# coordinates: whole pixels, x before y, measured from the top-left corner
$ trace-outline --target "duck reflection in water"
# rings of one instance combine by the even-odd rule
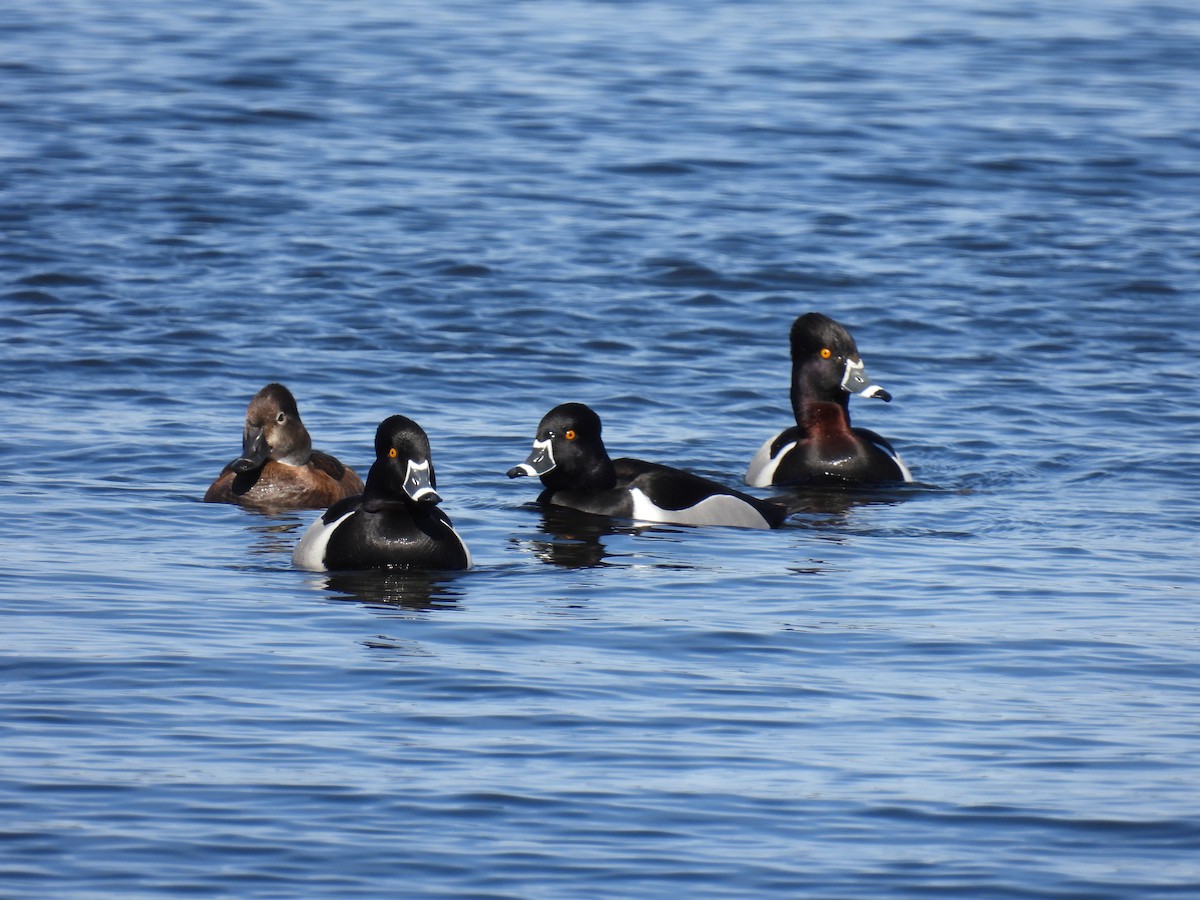
[[[513,543],[527,545],[536,557],[546,563],[564,568],[581,569],[615,565],[607,560],[628,555],[609,549],[604,539],[614,535],[635,535],[650,530],[652,526],[623,523],[610,517],[581,512],[564,507],[540,506],[543,538],[513,539]]]
[[[414,610],[456,609],[465,592],[456,584],[457,577],[454,573],[413,570],[375,570],[331,572],[310,580],[312,585],[333,595],[332,599],[351,601],[375,608]]]
[[[248,550],[251,554],[274,557],[281,554],[290,557],[296,538],[296,533],[308,524],[291,513],[262,508],[246,507],[247,512],[253,516],[243,528],[255,541]]]
[[[794,488],[786,492],[771,495],[771,499],[786,508],[792,524],[818,528],[841,527],[847,525],[853,511],[861,507],[895,505],[911,498],[917,493],[909,486],[883,487],[861,487],[851,490],[836,486],[822,486],[815,485]]]

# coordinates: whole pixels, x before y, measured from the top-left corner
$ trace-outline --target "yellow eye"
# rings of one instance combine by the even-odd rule
[[[398,451],[394,448],[390,448],[388,452],[388,456],[393,459],[398,456]]]
[[[576,437],[576,433],[573,429],[568,429],[564,434],[565,439],[569,441],[573,441]]]
[[[832,355],[832,351],[828,348],[822,348],[820,351],[820,355],[822,359],[829,359]]]

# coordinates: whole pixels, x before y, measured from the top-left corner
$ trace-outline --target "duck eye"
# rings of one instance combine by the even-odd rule
[[[281,411],[278,414],[276,419],[277,423],[281,424],[285,421],[286,417],[285,413]]]
[[[832,356],[832,352],[828,347],[820,349],[820,355],[822,359],[828,359]]]
[[[397,449],[393,447],[389,449],[388,454],[389,458],[395,459],[398,455]]]
[[[576,432],[572,429],[568,429],[564,434],[565,439],[569,441],[573,441],[576,437]]]

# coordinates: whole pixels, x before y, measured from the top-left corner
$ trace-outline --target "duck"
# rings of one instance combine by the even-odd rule
[[[363,492],[363,482],[356,472],[331,455],[313,448],[310,434],[301,419],[294,396],[288,388],[278,383],[269,383],[256,393],[249,403],[244,423],[242,455],[228,463],[208,488],[203,498],[204,502],[227,503],[266,509],[300,509],[323,508],[343,499]]]
[[[691,525],[718,525],[764,529],[780,527],[788,513],[783,506],[745,494],[692,473],[664,465],[631,458],[610,459],[602,439],[602,424],[599,415],[585,404],[572,402],[555,406],[541,419],[528,459],[506,472],[510,479],[525,476],[540,478],[544,488],[538,499],[541,504],[565,507],[588,513],[649,522]]]
[[[820,312],[808,312],[795,319],[790,332],[792,366],[791,399],[796,424],[765,440],[750,462],[743,480],[751,486],[810,484],[837,485],[913,482],[913,475],[890,442],[871,430],[850,425],[849,400],[851,394],[891,402],[891,394],[869,378],[853,337],[845,327]]]
[[[446,571],[469,569],[472,565],[471,554],[445,512],[438,505],[442,500],[436,489],[436,479],[428,436],[415,421],[402,415],[393,415],[380,422],[375,435],[375,455],[362,494],[338,501],[310,525],[294,549],[292,559],[294,566],[311,571],[335,571],[381,569],[437,570]]]

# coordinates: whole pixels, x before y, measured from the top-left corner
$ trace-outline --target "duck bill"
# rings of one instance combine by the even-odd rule
[[[237,474],[244,474],[259,469],[266,463],[269,457],[269,447],[263,429],[257,428],[244,431],[242,456],[234,460],[230,465]]]
[[[419,463],[413,460],[409,460],[403,487],[406,494],[415,501],[422,503],[438,504],[441,499],[432,485],[432,479],[431,466],[428,460]]]
[[[524,476],[535,477],[545,475],[555,468],[556,462],[553,456],[550,438],[540,441],[534,441],[532,451],[523,463],[511,469],[507,473],[508,477],[513,478]]]
[[[849,393],[856,394],[865,398],[877,398],[889,403],[892,398],[891,394],[879,385],[873,383],[866,373],[864,364],[861,359],[848,359],[844,371],[841,387]]]

